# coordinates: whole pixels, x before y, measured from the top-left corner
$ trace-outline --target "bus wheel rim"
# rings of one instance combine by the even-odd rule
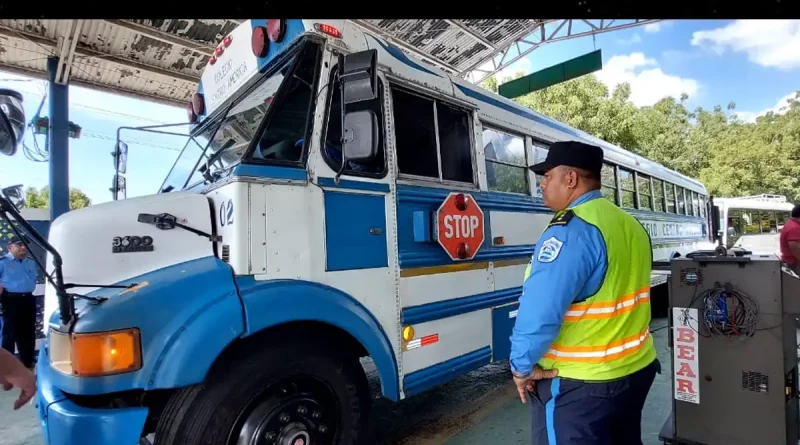
[[[337,417],[333,406],[322,401],[319,392],[308,389],[299,389],[297,381],[278,386],[277,391],[269,391],[270,395],[265,398],[258,399],[250,405],[251,409],[245,411],[246,416],[236,424],[241,425],[233,431],[234,439],[229,442],[238,445],[326,445],[333,444],[336,431]],[[332,398],[333,394],[324,394]]]

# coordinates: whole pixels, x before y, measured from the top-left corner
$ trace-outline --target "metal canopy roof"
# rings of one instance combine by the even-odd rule
[[[0,69],[47,79],[47,56],[59,56],[64,63],[59,68],[58,79],[62,83],[68,79],[69,83],[185,107],[196,88],[208,58],[224,36],[235,28],[241,21],[225,19],[217,20],[172,19],[162,20],[22,20],[0,19]]]
[[[382,36],[405,52],[475,83],[480,82],[517,61],[543,44],[602,33],[657,22],[661,20],[629,20],[541,19],[430,19],[420,20],[387,19],[383,20],[353,20],[367,30]]]
[[[140,20],[24,20],[0,19],[0,69],[47,79],[47,56],[58,56],[62,62],[56,81],[109,91],[184,107],[191,98],[210,55],[224,36],[233,30],[241,21],[229,19],[206,20],[192,19]],[[408,54],[476,83],[507,67],[543,44],[657,22],[659,20],[616,20],[478,19],[460,20],[446,19],[406,20],[353,20],[361,27],[386,39]]]

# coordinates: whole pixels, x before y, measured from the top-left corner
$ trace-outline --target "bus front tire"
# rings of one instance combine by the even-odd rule
[[[364,434],[370,400],[369,389],[364,371],[357,357],[346,357],[332,352],[336,349],[310,345],[288,345],[279,348],[257,351],[243,351],[213,369],[204,383],[177,391],[166,404],[156,429],[155,445],[277,445],[286,443],[294,445],[359,445]]]

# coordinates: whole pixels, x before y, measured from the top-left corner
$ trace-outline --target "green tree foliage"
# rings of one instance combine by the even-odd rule
[[[30,208],[37,208],[42,209],[49,208],[49,187],[45,186],[38,190],[33,187],[28,187],[26,191],[26,198],[25,207]],[[70,205],[70,209],[73,210],[90,206],[91,202],[90,198],[79,189],[72,188],[69,193]]]
[[[513,99],[518,103],[694,178],[700,179],[714,196],[740,196],[764,193],[785,194],[790,200],[800,200],[800,90],[781,113],[770,112],[750,123],[742,121],[735,113],[736,104],[732,101],[724,107],[718,105],[711,110],[700,108],[690,111],[685,105],[688,96],[684,94],[679,98],[665,97],[652,106],[636,107],[630,100],[630,84],[624,83],[611,90],[591,74]],[[480,85],[493,92],[498,92],[498,80],[491,76]],[[504,83],[523,74],[519,73],[514,76],[502,79]]]

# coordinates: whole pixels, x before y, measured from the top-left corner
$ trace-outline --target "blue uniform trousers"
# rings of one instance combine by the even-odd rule
[[[562,378],[544,379],[536,382],[536,394],[529,394],[529,401],[532,411],[532,445],[642,445],[641,434],[641,416],[645,401],[656,374],[661,372],[660,363],[656,360],[643,369],[623,378],[605,382],[590,383]]]

